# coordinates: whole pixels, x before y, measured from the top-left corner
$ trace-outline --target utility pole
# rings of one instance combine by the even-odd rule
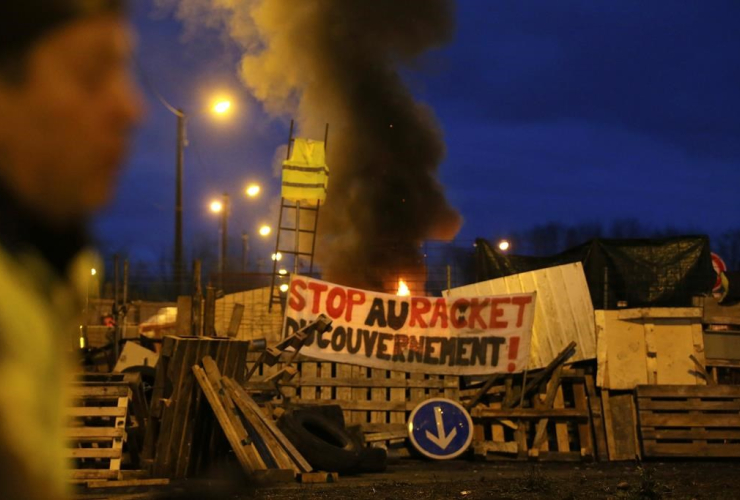
[[[242,233],[242,273],[246,273],[248,269],[248,265],[249,241],[249,235],[244,230]]]
[[[184,152],[186,144],[186,115],[182,109],[177,109],[177,139],[176,162],[176,182],[175,205],[174,268],[174,278],[176,285],[177,295],[182,294],[183,277],[184,273],[183,262],[183,180]]]
[[[228,193],[223,193],[223,208],[221,214],[222,215],[221,222],[221,243],[220,264],[219,268],[221,279],[220,287],[223,291],[224,285],[224,275],[226,271],[226,261],[228,253],[228,218],[230,210],[230,201]]]

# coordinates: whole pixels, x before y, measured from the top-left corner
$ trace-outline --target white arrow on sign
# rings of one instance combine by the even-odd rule
[[[449,435],[445,433],[442,409],[439,405],[434,407],[435,414],[435,418],[437,429],[437,436],[433,435],[430,431],[426,430],[426,437],[432,442],[445,451],[457,434],[457,429],[453,428]]]

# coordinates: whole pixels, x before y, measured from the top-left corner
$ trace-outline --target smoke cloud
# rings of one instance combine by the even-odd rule
[[[185,22],[187,33],[200,26],[223,29],[245,51],[239,70],[244,83],[272,115],[296,118],[300,137],[323,139],[325,123],[330,123],[328,162],[331,172],[327,203],[321,210],[317,256],[325,279],[341,284],[379,290],[392,288],[398,276],[422,276],[424,267],[419,245],[427,239],[453,239],[461,224],[460,216],[448,203],[436,175],[446,152],[442,134],[431,108],[416,101],[398,72],[424,53],[449,41],[454,31],[454,6],[451,0],[157,0],[158,6],[171,9]]]

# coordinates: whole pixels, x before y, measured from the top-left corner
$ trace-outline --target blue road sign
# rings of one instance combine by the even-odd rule
[[[459,403],[443,398],[435,398],[423,402],[414,409],[409,417],[408,426],[410,440],[416,449],[429,458],[440,460],[452,459],[462,454],[469,446],[472,440],[473,423],[469,414]]]

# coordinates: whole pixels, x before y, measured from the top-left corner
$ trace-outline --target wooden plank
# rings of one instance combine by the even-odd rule
[[[122,428],[108,427],[70,427],[65,430],[65,436],[66,438],[79,440],[85,438],[90,439],[94,438],[101,439],[112,439],[117,438],[124,439],[126,436],[126,430]]]
[[[650,308],[639,308],[623,309],[618,311],[618,319],[623,320],[650,319],[702,319],[702,308],[696,307],[652,307]]]
[[[559,452],[570,452],[570,447],[568,429],[567,423],[561,422],[556,422],[555,425],[557,443]],[[565,407],[562,384],[557,390],[553,403],[553,409],[564,409]]]
[[[187,339],[177,337],[172,346],[172,354],[167,371],[165,384],[172,387],[171,392],[163,395],[167,399],[163,410],[153,470],[155,475],[162,476],[174,476],[173,464],[177,458],[173,454],[178,453],[178,448],[173,447],[173,441],[178,442],[179,435],[175,432],[178,403],[182,390],[186,386],[190,371],[188,360],[192,358],[191,351],[196,348],[195,340]]]
[[[126,416],[126,409],[117,407],[99,407],[74,407],[66,408],[64,414],[69,417],[84,418],[115,417]]]
[[[247,402],[250,398],[246,393],[242,394],[237,390],[230,379],[224,378],[222,381],[224,388],[234,402],[241,413],[254,431],[251,435],[253,439],[257,435],[259,439],[263,440],[267,449],[275,460],[277,468],[282,469],[292,469],[297,473],[305,471],[296,464],[287,452],[282,444],[260,416],[262,413],[258,407],[255,411]]]
[[[638,446],[636,438],[636,421],[634,417],[634,399],[632,393],[622,394],[616,394],[612,392],[609,395],[609,403],[613,438],[615,447],[612,450],[610,441],[610,460],[634,460],[638,455]]]
[[[740,401],[731,399],[719,400],[704,399],[704,400],[698,398],[662,400],[654,399],[638,398],[638,406],[641,411],[653,410],[670,411],[729,411],[740,412]]]
[[[579,422],[577,428],[578,426],[579,443],[580,449],[585,456],[594,457],[594,446],[590,422]],[[589,406],[588,399],[586,394],[585,381],[577,381],[572,384],[574,400],[574,405],[576,409],[588,411]]]
[[[388,413],[379,407],[378,405],[387,401],[387,393],[385,388],[374,388],[370,390],[371,397],[371,401],[375,404],[368,409],[371,409],[370,416],[370,422],[375,423],[391,423],[386,418]],[[387,380],[387,371],[379,369],[371,369],[371,380]],[[394,408],[405,412],[406,407],[399,402]]]
[[[395,402],[404,402],[407,400],[405,388],[393,388],[389,390],[390,394],[390,401]],[[406,422],[406,411],[395,411],[390,413],[388,422],[391,423],[402,424]],[[406,377],[406,373],[398,371],[391,371],[389,380],[393,380],[400,384],[404,384],[407,382]],[[405,439],[405,436],[399,439]]]
[[[719,458],[740,457],[740,444],[703,444],[703,445],[691,443],[661,443],[645,442],[643,445],[646,456],[655,457],[690,457],[713,458]]]
[[[104,448],[72,448],[64,450],[64,458],[91,458],[120,459],[122,455],[122,449]]]
[[[603,417],[601,399],[596,389],[594,379],[591,375],[586,375],[584,379],[594,437],[595,451],[598,459],[602,461],[608,460],[608,448],[607,439]]]
[[[541,409],[529,408],[497,409],[489,408],[476,408],[471,411],[471,417],[478,418],[517,419],[541,419],[545,418],[552,419],[589,419],[589,412],[586,410],[571,408],[560,409],[546,408]]]
[[[317,369],[318,371],[317,363],[313,362],[305,362],[301,364],[301,377],[305,376],[309,378],[317,378]],[[304,386],[300,388],[300,398],[303,400],[309,401],[317,399],[317,391],[315,386]]]
[[[290,386],[311,387],[336,387],[359,388],[400,388],[404,389],[409,388],[429,388],[449,390],[456,388],[453,382],[440,379],[433,379],[429,380],[419,379],[402,379],[398,377],[390,378],[362,378],[358,379],[347,376],[340,378],[326,378],[299,376],[286,385]],[[337,364],[337,370],[340,371],[341,364]],[[416,374],[417,376],[421,375],[423,378],[423,374]],[[457,377],[449,377],[453,379],[457,379]]]
[[[179,296],[177,299],[177,307],[176,326],[175,331],[177,335],[184,336],[188,336],[193,334],[192,329],[192,308],[193,304],[191,296]]]
[[[174,478],[186,478],[188,469],[195,429],[195,418],[197,393],[195,389],[196,383],[191,370],[187,370],[181,375],[185,378],[179,392],[174,410],[174,427],[172,434],[170,455],[171,459],[171,468]],[[210,340],[199,338],[191,347],[183,362],[186,368],[198,364],[204,356],[208,354]]]
[[[275,457],[258,432],[252,427],[248,419],[245,424],[239,416],[236,405],[229,394],[224,390],[221,374],[218,367],[211,357],[207,356],[202,361],[206,376],[217,394],[226,412],[228,417],[240,440],[245,446],[249,443],[247,450],[248,455],[253,450],[257,463],[265,463],[264,467],[261,466],[257,469],[263,469],[280,468],[277,464]]]
[[[559,365],[555,370],[550,380],[542,410],[548,410],[553,409],[553,404],[558,391],[560,388],[560,374],[562,370],[562,365]],[[539,450],[545,441],[547,436],[546,432],[548,420],[544,416],[537,424],[535,436],[532,448],[535,450]]]
[[[218,396],[214,388],[208,379],[203,369],[198,366],[193,366],[192,369],[199,384],[229,442],[233,449],[244,472],[250,475],[256,470],[265,468],[264,463],[251,445],[245,442],[240,438]]]
[[[637,387],[637,398],[704,398],[740,398],[740,386],[726,385],[705,386],[703,385],[642,385]]]
[[[119,488],[142,487],[148,487],[168,485],[171,481],[166,478],[161,478],[157,479],[137,479],[127,480],[105,481],[87,481],[87,487],[91,489],[110,489]]]
[[[311,466],[300,453],[280,430],[272,419],[264,415],[257,403],[248,395],[244,389],[236,384],[233,380],[225,379],[224,382],[229,389],[236,393],[238,397],[235,401],[239,404],[240,402],[250,407],[256,416],[261,419],[267,428],[300,468],[300,472],[309,472],[313,470]]]
[[[112,442],[112,449],[118,451],[119,453],[117,457],[112,457],[110,464],[110,470],[120,470],[121,466],[121,455],[125,438],[125,433],[124,436],[118,438],[114,438]],[[129,388],[129,396],[118,398],[118,402],[117,406],[126,410],[129,408],[131,390]],[[115,418],[115,427],[119,429],[125,430],[127,421],[126,416],[120,416]]]
[[[352,401],[352,390],[350,384],[338,384],[336,391],[336,399],[343,401]],[[351,369],[350,365],[344,364],[337,364],[336,369],[337,381],[342,380],[354,382],[355,381],[350,379],[351,375]],[[351,413],[350,415],[345,415],[345,419],[348,423],[352,423]]]
[[[610,401],[609,391],[602,388],[601,395],[602,410],[606,439],[607,443],[608,457],[609,460],[616,460],[618,455],[616,451],[617,447],[613,429],[613,422]]]
[[[363,402],[367,400],[368,396],[368,389],[357,387],[352,387],[352,403]],[[350,422],[356,424],[361,424],[369,422],[368,415],[365,411],[350,411]],[[367,371],[365,368],[357,366],[352,366],[351,371],[352,377],[359,380],[366,379]],[[342,407],[346,411],[351,409],[346,402]]]
[[[735,430],[721,429],[706,429],[702,428],[682,429],[663,429],[641,428],[641,435],[643,440],[656,440],[675,441],[686,440],[690,441],[699,440],[736,440],[740,441],[740,429]]]
[[[229,325],[226,332],[226,335],[231,338],[236,338],[240,327],[244,311],[244,304],[235,303],[232,310]]]
[[[70,396],[74,399],[116,399],[120,397],[130,397],[130,389],[127,384],[122,384],[120,385],[83,385],[74,385],[69,388]]]
[[[69,478],[72,480],[85,480],[96,479],[105,480],[103,479],[112,480],[118,479],[120,475],[122,475],[124,471],[120,471],[103,469],[78,469],[69,471]]]
[[[639,417],[642,426],[649,427],[740,427],[740,414],[722,414],[658,414],[646,412],[640,412]]]

